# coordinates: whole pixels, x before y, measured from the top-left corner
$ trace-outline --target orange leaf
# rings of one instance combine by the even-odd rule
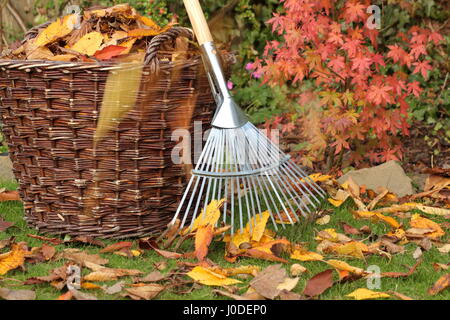
[[[18,191],[5,191],[1,193],[0,194],[0,201],[18,200],[20,200],[20,196]]]
[[[142,37],[155,36],[165,32],[172,28],[174,24],[173,23],[169,23],[167,26],[161,29],[156,30],[154,29],[146,29],[140,28],[132,30],[131,29],[128,33],[128,36],[133,37]]]
[[[449,287],[450,285],[450,273],[447,274],[442,276],[441,276],[428,291],[429,294],[431,295],[435,295],[440,292]]]
[[[246,250],[246,252],[241,256],[245,256],[253,258],[260,259],[277,262],[287,263],[288,261],[284,259],[268,253],[264,251],[263,251],[253,248]]]
[[[112,252],[117,251],[124,248],[129,248],[132,246],[132,242],[128,241],[122,241],[108,246],[101,250],[100,249],[100,253],[108,253]]]
[[[94,57],[95,57],[100,60],[108,60],[114,57],[119,55],[127,49],[126,47],[114,45],[110,45],[106,47],[96,52],[95,51]]]
[[[14,244],[11,251],[7,253],[0,256],[0,276],[5,274],[9,271],[17,268],[23,264],[24,263],[26,251],[19,245],[18,244]]]
[[[71,291],[67,291],[67,292],[59,296],[56,300],[71,300],[73,296],[73,293]]]
[[[204,260],[207,255],[208,251],[208,248],[213,238],[214,233],[214,229],[213,226],[209,225],[205,225],[198,228],[198,229],[195,236],[195,254],[198,260],[200,261]]]

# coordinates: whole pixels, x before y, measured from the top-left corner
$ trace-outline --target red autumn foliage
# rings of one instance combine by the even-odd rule
[[[419,74],[426,80],[432,67],[427,52],[432,45],[437,45],[443,39],[441,35],[426,29],[414,26],[405,34],[397,34],[397,43],[385,45],[378,42],[379,31],[370,27],[367,22],[370,14],[366,13],[371,1],[293,0],[282,0],[285,13],[274,13],[273,18],[268,21],[272,26],[273,33],[277,34],[280,40],[267,43],[263,58],[256,61],[251,66],[255,75],[262,75],[263,83],[273,86],[286,84],[300,90],[290,98],[296,100],[306,110],[302,117],[292,117],[292,112],[277,120],[281,127],[283,133],[293,131],[293,120],[309,144],[301,158],[304,165],[311,165],[312,161],[322,159],[324,154],[342,154],[348,150],[350,163],[357,164],[366,159],[374,163],[402,159],[402,149],[399,136],[409,134],[408,114],[410,97],[419,97],[422,90],[418,81],[413,81],[410,75]],[[304,90],[302,84],[307,80],[313,81],[315,89]],[[274,127],[273,121],[267,124]]]

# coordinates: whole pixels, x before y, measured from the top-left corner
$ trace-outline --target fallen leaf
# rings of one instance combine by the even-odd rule
[[[413,254],[413,258],[416,260],[420,258],[421,256],[422,258],[422,249],[421,251],[420,247],[417,247]]]
[[[286,277],[282,283],[277,286],[277,289],[281,291],[290,291],[294,289],[297,286],[299,279],[298,277],[292,278]]]
[[[7,221],[4,221],[4,220],[0,218],[0,232],[4,232],[5,231],[9,228],[15,224]]]
[[[433,239],[438,238],[444,235],[445,235],[445,233],[437,223],[426,218],[422,217],[418,214],[414,214],[411,218],[410,224],[413,228],[422,229],[432,229],[433,231],[434,232],[426,233],[426,236],[431,238]]]
[[[298,276],[303,273],[307,271],[307,269],[301,265],[299,264],[293,264],[292,266],[291,264],[290,271],[291,275],[295,277],[296,276]]]
[[[62,254],[62,258],[70,260],[75,262],[78,264],[82,265],[86,265],[86,262],[95,263],[93,264],[102,265],[106,264],[110,261],[109,260],[103,258],[97,254],[89,254],[85,252],[78,249],[65,249]]]
[[[20,196],[18,191],[4,191],[0,193],[0,202],[3,201],[17,201],[15,200],[21,201]]]
[[[120,250],[124,248],[131,248],[132,244],[132,242],[128,241],[120,241],[122,242],[115,243],[108,246],[99,251],[101,253],[108,253]]]
[[[360,288],[345,296],[349,297],[353,297],[356,300],[365,300],[372,299],[385,298],[389,298],[390,296],[389,294],[382,292],[377,292],[364,288]]]
[[[404,277],[408,277],[414,273],[418,266],[422,261],[423,260],[419,260],[407,271],[409,272],[387,272],[381,273],[381,277],[395,278]]]
[[[139,279],[139,281],[144,282],[155,282],[160,281],[166,278],[167,278],[167,276],[158,271],[154,271],[148,274],[148,275],[144,277]]]
[[[296,293],[285,290],[281,290],[279,296],[281,301],[282,300],[304,300],[306,299],[302,296]]]
[[[73,293],[71,291],[67,291],[67,292],[59,296],[58,297],[56,300],[71,300],[73,297]]]
[[[325,262],[340,271],[347,271],[351,273],[356,275],[361,276],[365,275],[366,273],[363,269],[356,267],[354,267],[350,265],[343,261],[337,260],[329,260]]]
[[[5,300],[34,300],[36,299],[36,295],[34,291],[30,290],[14,290],[6,288],[1,288],[0,286],[0,298],[4,299]]]
[[[450,273],[449,273],[440,277],[428,291],[429,294],[431,295],[435,295],[439,293],[444,290],[450,286]]]
[[[213,238],[214,234],[214,227],[210,225],[206,225],[204,226],[200,226],[197,230],[195,236],[195,254],[198,260],[201,261],[205,259],[208,253],[208,248]]]
[[[330,215],[327,215],[323,216],[323,217],[316,220],[316,224],[323,225],[324,225],[329,223],[331,218]]]
[[[303,294],[312,297],[322,294],[324,291],[333,286],[333,271],[332,269],[328,269],[315,275],[310,279],[309,279],[303,292]]]
[[[353,211],[354,218],[370,219],[375,222],[381,221],[385,222],[395,228],[399,228],[400,224],[393,218],[388,216],[386,216],[378,212],[372,211]]]
[[[89,290],[98,289],[102,288],[98,285],[93,283],[88,282],[84,282],[81,284],[81,288]]]
[[[128,48],[124,46],[113,45],[109,45],[102,49],[97,51],[94,53],[94,57],[100,60],[107,60],[125,53],[123,52]]]
[[[407,296],[403,294],[393,291],[387,291],[388,294],[391,294],[401,299],[402,300],[414,300],[414,299]]]
[[[125,281],[120,281],[109,287],[106,287],[104,290],[105,293],[111,295],[116,294],[122,291],[125,284]]]
[[[445,264],[437,263],[433,263],[433,267],[435,270],[436,271],[444,270],[448,270],[449,266]]]
[[[438,248],[436,249],[440,252],[446,254],[450,252],[450,244],[445,244],[445,245]]]
[[[247,224],[246,229],[251,235],[251,240],[254,241],[259,242],[264,234],[267,222],[270,216],[270,212],[266,211],[265,212],[258,214],[250,220]]]
[[[47,245],[49,244],[44,243],[41,248],[41,251],[44,257],[47,261],[53,258],[56,252],[56,250],[53,246]]]
[[[392,254],[403,253],[405,252],[405,250],[404,246],[399,245],[395,244],[390,241],[384,239],[384,240],[381,241],[381,245],[385,247],[388,252]]]
[[[4,254],[0,255],[0,276],[5,274],[11,270],[15,269],[19,267],[24,264],[26,252],[21,245],[17,244],[13,244],[12,246],[12,250],[11,251]]]
[[[78,18],[78,14],[71,14],[58,19],[43,30],[39,34],[34,41],[33,45],[37,47],[43,46],[55,41],[60,38],[64,37],[70,33],[74,28],[77,22]]]
[[[98,32],[94,31],[86,34],[75,43],[71,48],[71,50],[90,56],[93,56],[99,49],[104,39],[102,34]]]
[[[287,263],[288,261],[282,258],[276,256],[265,251],[259,250],[256,248],[251,248],[247,250],[242,254],[240,255],[250,257],[252,258],[261,259],[269,261]]]
[[[213,286],[223,286],[236,284],[242,282],[235,279],[229,278],[222,274],[200,266],[197,266],[187,273],[187,275],[196,281],[204,285]]]
[[[338,255],[345,256],[349,256],[361,259],[364,259],[364,252],[368,252],[369,251],[368,247],[364,244],[360,242],[356,241],[352,241],[344,244],[341,244],[331,247],[331,251],[336,254]]]
[[[371,210],[377,205],[379,201],[385,197],[389,192],[389,190],[383,187],[381,187],[381,192],[367,205],[367,209],[370,211]]]
[[[179,259],[183,257],[183,255],[179,253],[167,251],[165,250],[154,248],[153,248],[158,254],[165,258],[170,259]]]
[[[264,300],[265,298],[261,296],[253,295],[237,295],[226,291],[220,290],[213,290],[214,293],[224,296],[228,297],[235,300]]]
[[[98,298],[93,295],[85,293],[75,289],[70,289],[70,291],[72,294],[73,298],[74,298],[77,300],[98,300]]]
[[[341,224],[344,230],[344,233],[352,235],[357,235],[362,234],[360,233],[362,232],[357,229],[344,222],[341,222]]]
[[[430,239],[428,238],[424,238],[419,242],[419,246],[424,250],[427,251],[431,250],[431,249],[433,245]]]
[[[257,276],[250,282],[250,286],[257,292],[261,295],[268,299],[274,299],[280,293],[280,289],[277,287],[282,284],[285,280],[287,276],[286,272],[281,264],[269,266],[257,274]]]
[[[158,284],[148,284],[148,285],[132,288],[127,288],[125,289],[128,293],[132,299],[139,300],[143,299],[144,300],[150,300],[154,298],[161,292],[166,288],[162,285]]]
[[[184,234],[195,231],[201,226],[211,225],[213,228],[220,217],[221,213],[220,211],[226,199],[221,199],[220,201],[216,200],[211,201],[207,206],[205,211],[202,209],[198,217],[194,221],[192,227],[187,227],[183,233]]]
[[[300,249],[295,249],[289,258],[302,261],[314,261],[323,260],[323,256],[319,254],[318,253]]]

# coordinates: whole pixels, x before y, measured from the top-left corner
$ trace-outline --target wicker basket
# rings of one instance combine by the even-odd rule
[[[192,39],[193,35],[189,29],[177,27],[153,38],[148,46],[143,74],[149,77],[158,72],[158,81],[150,86],[142,85],[136,103],[146,107],[130,111],[110,137],[104,140],[94,149],[93,136],[108,74],[115,66],[110,63],[98,63],[0,60],[0,90],[3,130],[8,142],[14,173],[19,183],[27,222],[42,232],[54,234],[85,235],[104,238],[118,238],[151,235],[160,232],[167,224],[173,215],[183,191],[186,179],[183,167],[171,163],[171,152],[175,144],[171,139],[171,121],[183,115],[175,111],[182,101],[196,99],[192,121],[210,121],[214,103],[198,52],[191,46],[186,60],[174,81],[172,73],[175,69],[171,60],[176,38],[182,36]],[[86,206],[93,198],[95,203],[87,214]],[[36,30],[30,30],[26,38],[36,37]]]

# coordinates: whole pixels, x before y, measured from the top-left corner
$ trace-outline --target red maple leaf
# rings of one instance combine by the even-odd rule
[[[411,48],[410,55],[411,55],[417,60],[420,56],[421,54],[426,55],[427,55],[427,53],[425,45],[421,44],[414,44],[412,45],[411,46],[412,50]]]
[[[353,22],[357,22],[359,20],[364,20],[366,16],[365,11],[364,12],[365,7],[364,5],[358,2],[347,2],[346,5],[344,13],[344,17],[347,23]]]
[[[443,40],[443,39],[442,35],[437,32],[433,32],[429,35],[428,40],[430,42],[432,42],[437,45],[439,42]]]
[[[390,58],[395,62],[401,61],[403,56],[407,54],[404,49],[403,49],[397,45],[389,45],[387,46],[390,50],[386,56]]]
[[[359,56],[352,59],[353,64],[351,69],[353,70],[357,70],[359,73],[363,73],[369,70],[371,63],[372,65],[372,60],[369,58],[359,55]]]
[[[420,83],[418,81],[415,81],[408,83],[407,88],[408,86],[408,93],[411,94],[411,93],[415,95],[417,97],[419,97],[422,90],[420,87]]]
[[[428,61],[426,60],[422,61],[420,61],[413,63],[413,66],[415,66],[415,68],[412,74],[421,73],[425,80],[426,79],[428,78],[428,70],[432,70],[432,68]]]
[[[388,86],[379,86],[371,85],[367,93],[367,100],[377,105],[389,103],[393,102],[391,96],[388,92],[392,90],[392,87]]]

